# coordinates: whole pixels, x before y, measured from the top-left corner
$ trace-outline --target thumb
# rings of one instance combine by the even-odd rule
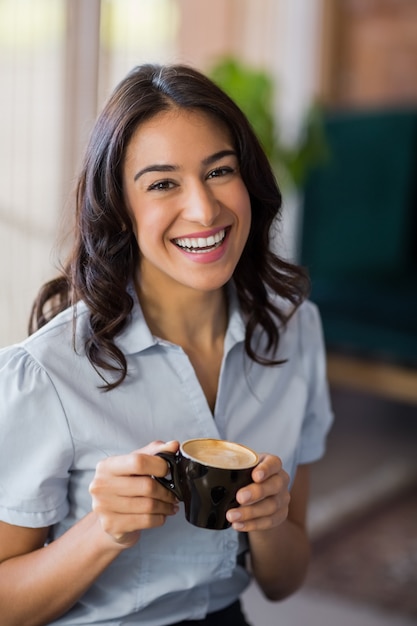
[[[175,453],[179,448],[179,443],[176,439],[168,442],[164,442],[159,440],[150,442],[150,443],[136,452],[139,452],[143,454],[154,455],[160,452],[170,452]]]

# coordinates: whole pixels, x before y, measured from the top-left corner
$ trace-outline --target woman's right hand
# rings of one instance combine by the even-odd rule
[[[96,468],[95,476],[89,488],[92,499],[92,507],[104,531],[120,546],[131,547],[139,540],[141,530],[161,526],[165,523],[166,517],[175,514],[178,510],[177,500],[173,494],[152,477],[154,476],[163,477],[167,474],[167,462],[155,454],[161,451],[177,452],[179,445],[177,441],[166,443],[156,441],[127,455],[109,457],[99,462]]]

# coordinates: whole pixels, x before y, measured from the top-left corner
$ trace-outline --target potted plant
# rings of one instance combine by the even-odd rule
[[[272,77],[267,71],[254,68],[232,57],[224,57],[215,64],[209,72],[210,77],[233,99],[248,117],[276,173],[280,183],[285,187],[293,186],[299,194],[310,168],[326,157],[327,152],[323,129],[320,105],[313,103],[307,113],[303,123],[301,132],[296,143],[292,145],[286,145],[282,140],[278,119],[274,111],[274,81]]]

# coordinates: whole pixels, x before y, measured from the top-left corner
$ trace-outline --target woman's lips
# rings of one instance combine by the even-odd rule
[[[230,227],[220,229],[220,230],[206,237],[202,236],[192,237],[186,237],[176,238],[172,240],[175,245],[184,251],[195,254],[202,254],[210,252],[221,246],[225,239]]]

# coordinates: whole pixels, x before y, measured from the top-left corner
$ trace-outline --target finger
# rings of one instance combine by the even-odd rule
[[[252,479],[256,482],[261,482],[265,480],[275,474],[279,473],[282,469],[282,462],[280,458],[269,454],[264,453],[260,455],[260,460],[258,464],[254,469],[252,473]]]
[[[100,461],[96,467],[96,476],[138,476],[151,475],[162,477],[167,474],[167,462],[160,457],[153,454],[147,454],[142,451],[137,451],[129,454],[110,457]]]
[[[268,497],[287,492],[289,483],[289,475],[283,470],[277,474],[274,474],[267,479],[259,483],[252,483],[239,490],[236,495],[237,502],[241,505],[253,504],[254,503]]]
[[[116,474],[122,475],[137,474],[135,475],[148,474],[153,474],[147,470],[147,463],[153,463],[148,457],[154,457],[157,453],[162,451],[175,453],[179,447],[179,442],[174,440],[169,442],[164,442],[159,440],[151,442],[145,446],[126,455],[119,455],[106,458],[98,463],[97,468]],[[163,466],[158,459],[160,457],[156,457],[156,462],[161,468]]]
[[[138,533],[143,530],[162,526],[166,522],[167,516],[163,514],[147,514],[142,514],[104,515],[98,516],[101,525],[104,531],[115,539],[119,543],[123,543],[128,536],[136,533],[136,541],[138,537]]]
[[[227,516],[228,521],[231,522],[234,529],[247,532],[254,530],[263,530],[275,527],[282,523],[288,517],[289,503],[290,499],[289,494],[281,500],[276,497],[270,497],[250,506],[243,506],[236,509],[232,509],[228,511]]]
[[[92,500],[92,508],[98,514],[107,515],[130,514],[153,514],[172,515],[176,513],[178,509],[178,505],[174,500],[166,501],[149,497],[129,497],[111,496],[97,497],[93,495]]]
[[[175,453],[178,449],[180,444],[177,440],[173,440],[168,442],[164,442],[160,440],[151,442],[140,449],[133,451],[139,453],[143,453],[149,455],[154,455],[161,451],[167,452],[171,452]]]
[[[229,517],[236,521],[246,522],[256,520],[261,518],[274,516],[278,511],[282,511],[281,505],[277,498],[271,498],[273,497],[262,500],[262,501],[250,506],[245,506],[232,510]],[[232,513],[236,510],[236,514]]]
[[[132,473],[142,474],[141,468],[145,466],[144,474],[160,477],[166,476],[169,470],[166,461],[155,455],[159,452],[167,452],[176,453],[179,447],[179,442],[175,440],[168,442],[156,441],[152,442],[143,448],[133,453],[136,454],[137,471]]]
[[[161,485],[151,477],[145,476],[112,477],[112,478],[96,476],[91,483],[89,489],[90,494],[97,499],[101,499],[109,502],[112,498],[119,497],[135,498],[142,497],[148,497],[168,503],[176,503],[176,498],[173,493]]]

